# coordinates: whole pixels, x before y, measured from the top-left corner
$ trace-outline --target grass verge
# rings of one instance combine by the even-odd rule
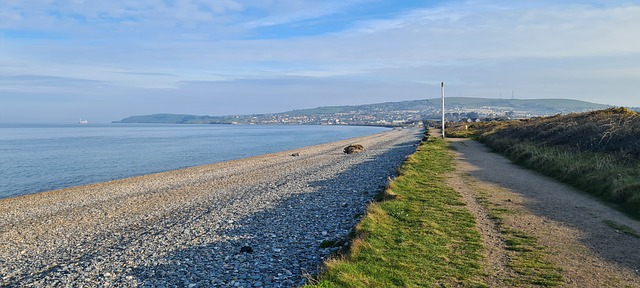
[[[640,134],[640,114],[624,108],[612,108],[606,110],[531,119],[521,121],[497,122],[452,125],[447,133],[452,137],[470,137],[484,143],[495,151],[503,154],[515,162],[576,187],[615,205],[630,215],[640,219],[640,143],[637,139]]]
[[[583,191],[587,192],[615,205],[636,218],[640,217],[640,183],[638,177],[640,173],[640,166],[635,165],[628,165],[616,160],[609,154],[601,152],[581,152],[559,147],[547,147],[536,143],[524,142],[516,142],[508,139],[486,138],[481,140],[494,150],[505,155],[514,162],[541,173],[569,184]]]
[[[447,173],[453,170],[453,157],[444,140],[433,139],[420,146],[415,154],[411,155],[402,166],[398,177],[391,182],[381,198],[387,200],[370,205],[364,218],[356,227],[353,241],[348,252],[327,262],[326,269],[313,284],[305,287],[488,287],[480,281],[483,271],[480,264],[482,256],[482,240],[475,228],[475,219],[466,209],[458,194],[450,187],[445,184],[444,178]]]
[[[640,233],[639,233],[632,228],[623,224],[621,224],[611,220],[604,220],[603,222],[608,226],[624,234],[640,239]]]
[[[515,271],[519,276],[508,280],[516,287],[520,287],[530,285],[542,286],[547,287],[557,286],[563,283],[561,274],[557,272],[560,270],[545,259],[546,253],[544,247],[538,245],[536,237],[527,234],[520,231],[505,229],[501,231],[506,241],[507,249],[510,253],[509,267]]]
[[[507,265],[514,273],[505,273],[503,281],[513,287],[522,287],[537,286],[550,287],[562,285],[562,275],[559,273],[560,269],[545,259],[548,252],[547,252],[544,247],[539,245],[537,238],[523,231],[513,228],[510,224],[513,220],[510,219],[514,212],[493,201],[488,200],[489,196],[486,192],[480,192],[482,196],[479,203],[489,211],[489,215],[494,221],[506,244],[506,253],[509,259]]]

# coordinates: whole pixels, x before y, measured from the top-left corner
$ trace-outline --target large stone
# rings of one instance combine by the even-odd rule
[[[349,154],[365,151],[363,145],[359,144],[352,144],[344,148],[344,153]]]

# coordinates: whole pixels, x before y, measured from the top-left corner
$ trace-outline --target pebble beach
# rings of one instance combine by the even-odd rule
[[[318,272],[324,260],[341,247],[325,247],[327,243],[343,243],[375,195],[383,189],[407,156],[414,152],[423,132],[419,127],[392,130],[363,137],[243,159],[0,200],[0,286],[24,287],[294,287],[304,285],[309,277]],[[355,143],[364,145],[365,151],[353,154],[343,154],[343,147]]]

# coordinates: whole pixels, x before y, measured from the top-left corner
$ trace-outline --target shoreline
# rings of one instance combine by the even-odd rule
[[[288,156],[300,150],[315,149],[313,148],[345,142],[344,146],[351,144],[351,142],[356,141],[361,138],[365,138],[389,132],[399,128],[400,127],[380,127],[389,129],[381,132],[378,132],[368,135],[356,137],[330,142],[275,152],[240,158],[220,161],[206,164],[190,166],[180,168],[142,174],[127,177],[92,183],[53,189],[12,196],[0,197],[0,204],[6,200],[31,196],[36,196],[40,194],[56,193],[68,190],[76,190],[85,188],[89,189],[95,185],[105,185],[114,182],[131,180],[129,181],[136,181],[137,178],[141,178],[156,176],[159,174],[172,173],[187,173],[190,171],[181,171],[193,169],[204,168],[216,165],[240,163],[246,161],[250,161],[254,158],[260,158],[279,157],[284,155]],[[194,125],[192,124],[174,124],[177,125]],[[210,124],[201,124],[205,126]],[[404,129],[412,129],[410,128],[401,128]]]
[[[130,126],[104,125],[88,128],[89,126],[49,126],[37,124],[31,129],[11,127],[0,138],[0,147],[12,152],[0,161],[0,166],[6,166],[5,172],[0,177],[0,199],[104,182],[162,172],[244,158],[374,134],[388,130],[384,128],[311,127],[275,126],[254,126],[222,128],[214,125],[202,125],[190,128],[183,125],[136,125]]]
[[[304,282],[303,274],[316,272],[322,260],[337,248],[318,248],[321,241],[345,238],[367,204],[395,173],[405,157],[414,152],[421,137],[421,129],[396,129],[361,137],[247,158],[20,196],[0,199],[0,213],[7,215],[0,223],[0,285],[65,285],[72,283],[90,285],[142,286],[171,285],[199,287],[206,286],[246,285],[275,287],[279,285],[298,285]],[[364,152],[350,155],[343,154],[342,148],[355,142],[361,143],[368,149]],[[248,245],[254,248],[254,253],[240,253],[239,248]]]

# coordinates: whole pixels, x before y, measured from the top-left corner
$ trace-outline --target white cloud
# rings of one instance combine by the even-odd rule
[[[560,6],[534,10],[515,8],[490,9],[484,6],[470,7],[466,5],[447,6],[415,11],[395,19],[362,23],[352,30],[345,33],[279,40],[209,40],[202,31],[192,30],[167,31],[161,42],[154,39],[125,39],[132,42],[106,43],[92,46],[82,43],[77,47],[68,47],[65,42],[45,42],[42,49],[38,47],[26,47],[30,54],[37,55],[51,53],[56,59],[87,64],[93,60],[100,65],[102,54],[111,65],[149,67],[143,70],[174,67],[181,62],[198,70],[213,66],[233,70],[248,70],[263,67],[260,71],[279,71],[268,67],[269,63],[294,63],[306,74],[315,69],[325,74],[330,67],[342,71],[355,71],[435,62],[448,63],[469,59],[538,57],[548,58],[640,53],[640,38],[628,37],[640,28],[640,6],[625,6],[601,9],[597,7],[581,6]],[[196,1],[183,1],[187,11],[199,10],[193,7]],[[332,9],[312,6],[309,11],[322,10],[319,14],[331,13]],[[298,1],[290,6],[309,4]],[[290,68],[284,68],[288,74],[292,72]],[[91,8],[99,11],[108,9]],[[160,11],[165,8],[155,8]]]
[[[640,37],[633,37],[640,29],[640,5],[631,3],[622,4],[612,2],[565,4],[552,1],[518,2],[475,1],[453,2],[429,8],[416,9],[394,17],[356,22],[348,29],[338,33],[309,35],[282,39],[248,40],[242,39],[252,28],[296,23],[336,15],[374,0],[314,1],[255,0],[239,1],[176,0],[103,1],[21,0],[0,3],[0,76],[36,76],[50,79],[47,85],[34,85],[35,78],[4,80],[4,91],[46,93],[45,87],[74,94],[92,90],[96,83],[120,93],[140,93],[138,89],[163,94],[207,93],[205,89],[194,89],[193,81],[219,82],[218,91],[240,97],[244,93],[289,99],[287,103],[300,103],[290,100],[312,89],[305,103],[319,103],[327,99],[322,93],[345,96],[357,92],[356,85],[376,85],[376,96],[358,98],[362,103],[384,98],[381,91],[394,94],[383,87],[411,86],[403,92],[405,98],[423,97],[417,86],[444,80],[476,96],[493,96],[516,89],[522,97],[575,95],[591,99],[604,92],[601,85],[590,84],[603,78],[629,98],[640,82]],[[256,79],[283,80],[291,85],[264,88]],[[2,36],[2,29],[26,33],[22,37]],[[233,85],[257,85],[240,89]]]
[[[392,55],[389,59],[404,58],[408,60],[429,61],[475,58],[535,57],[586,57],[596,55],[627,53],[640,53],[640,37],[629,37],[640,28],[640,6],[628,6],[605,8],[575,5],[563,6],[554,6],[532,9],[515,8],[487,9],[483,7],[474,7],[470,9],[465,5],[415,11],[401,18],[382,22],[365,23],[356,31],[366,31],[366,35],[350,34],[349,41],[363,43],[365,47],[378,47],[380,56]],[[393,56],[390,50],[402,51]]]

